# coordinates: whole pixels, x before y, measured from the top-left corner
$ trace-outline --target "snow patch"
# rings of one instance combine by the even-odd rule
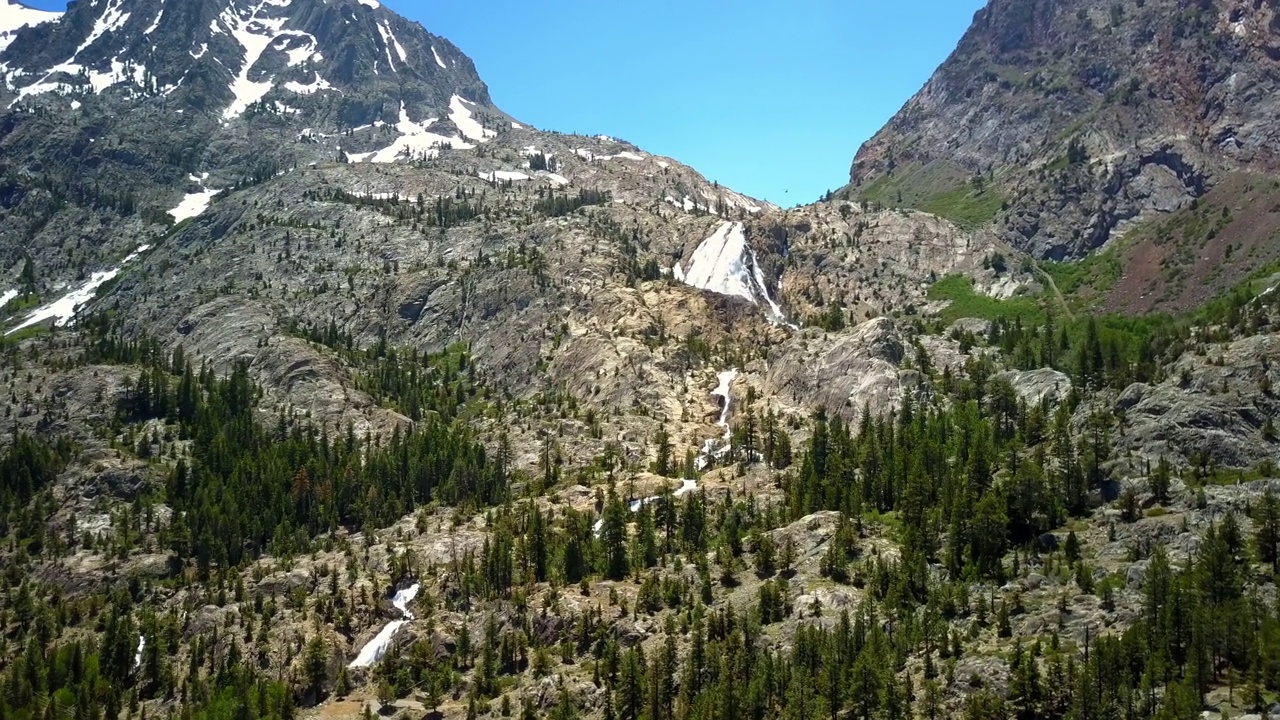
[[[502,181],[527,181],[533,178],[526,174],[520,172],[495,170],[487,173],[483,172],[477,174],[482,179],[492,183]]]
[[[696,209],[705,212],[710,212],[710,208],[697,203],[686,195],[682,199],[678,201],[673,197],[669,195],[663,199],[668,203],[682,209],[686,212],[691,212]]]
[[[251,71],[266,50],[276,39],[284,23],[284,18],[267,19],[257,17],[260,11],[266,4],[276,4],[263,0],[244,19],[230,7],[218,17],[221,22],[244,50],[244,60],[238,74],[232,81],[229,87],[235,98],[231,104],[223,113],[223,121],[229,121],[238,117],[250,106],[262,99],[273,87],[273,80],[257,81],[250,80]]]
[[[0,295],[0,307],[3,307],[13,300],[18,297],[19,294],[17,290],[9,290]]]
[[[214,197],[220,191],[209,189],[204,189],[198,192],[186,194],[179,204],[168,212],[174,219],[175,223],[199,216],[206,210]]]
[[[4,50],[16,37],[18,31],[25,27],[33,27],[37,25],[58,20],[64,13],[44,11],[26,7],[8,0],[0,0],[0,51]]]
[[[497,133],[484,127],[474,119],[472,113],[466,105],[473,104],[459,96],[455,95],[451,97],[449,119],[459,130],[465,138],[479,142],[484,142],[487,138],[495,137]]]
[[[78,308],[93,298],[98,288],[118,275],[122,268],[138,258],[141,254],[150,249],[150,245],[143,245],[123,260],[121,266],[107,271],[96,272],[84,284],[60,298],[36,310],[21,324],[8,331],[7,336],[50,319],[52,319],[55,326],[63,326],[73,319]]]
[[[107,33],[120,29],[128,20],[131,14],[122,9],[125,0],[108,1],[108,5],[96,21],[89,34],[68,59],[49,68],[40,80],[23,88],[8,107],[12,107],[24,98],[34,95],[62,90],[68,83],[50,81],[52,77],[62,74],[85,77],[96,94],[124,79],[123,74],[126,69],[132,69],[131,74],[135,83],[142,85],[146,75],[146,67],[128,65],[117,58],[111,61],[111,70],[107,72],[88,69],[75,62],[78,55]],[[38,12],[14,4],[9,0],[0,0],[0,13],[7,18],[13,8],[22,11],[22,17],[31,17],[25,13]],[[16,20],[0,20],[0,26],[16,23]],[[0,50],[9,43],[0,39]]]
[[[165,8],[162,0],[159,10],[158,10],[155,18],[149,27],[142,33],[146,36],[151,35],[158,27],[163,17]]]
[[[401,45],[391,29],[379,23],[379,28],[385,32],[384,40],[389,38],[390,42],[389,45],[396,50],[396,52],[402,63],[407,63],[407,54],[403,46]]]
[[[299,66],[318,55],[316,51],[317,43],[315,37],[306,32],[293,31],[276,37],[276,41],[283,40],[282,44],[276,47],[286,53],[288,67],[294,67]],[[301,38],[306,41],[304,45],[290,47],[292,38]]]
[[[434,46],[431,47],[435,61],[440,68],[444,69],[448,69],[441,57]]]
[[[329,83],[316,72],[314,81],[309,84],[304,84],[293,81],[288,82],[284,84],[284,88],[296,94],[307,95],[320,91],[333,89],[333,86]]]
[[[107,7],[96,21],[94,26],[89,35],[80,45],[72,56],[72,61],[84,50],[89,47],[105,34],[112,31],[120,29],[129,19],[131,13],[123,11],[124,0],[117,0],[113,3],[109,1]]]
[[[597,161],[606,161],[614,159],[625,159],[635,161],[642,161],[647,159],[647,157],[630,151],[625,151],[612,155],[597,155],[589,150],[579,148],[574,150],[575,154],[583,160],[589,163]]]
[[[384,23],[378,22],[377,28],[383,41],[384,49],[389,66],[392,72],[396,72],[396,66],[392,55],[393,43],[398,45],[391,33]],[[405,57],[401,48],[401,59]]]
[[[459,138],[432,133],[427,130],[439,119],[429,118],[419,123],[411,120],[402,101],[399,120],[396,127],[402,136],[389,146],[380,150],[368,153],[348,153],[347,157],[350,162],[392,163],[401,158],[413,159],[424,158],[432,158],[438,155],[440,148],[445,147],[462,150],[472,149],[476,147]]]

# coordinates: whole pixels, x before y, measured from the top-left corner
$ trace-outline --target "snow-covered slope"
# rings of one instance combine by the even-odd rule
[[[471,61],[447,40],[379,5],[350,0],[97,0],[72,3],[65,14],[29,9],[11,0],[0,0],[0,93],[5,105],[63,103],[53,95],[70,96],[83,103],[86,96],[110,96],[114,102],[160,104],[165,112],[198,113],[223,124],[252,121],[255,115],[288,115],[302,128],[343,131],[380,120],[391,124],[395,118],[383,117],[386,98],[401,101],[415,118],[451,118],[461,139],[480,141],[496,136],[491,120],[509,123],[494,106]],[[60,22],[41,34],[21,29],[60,18]],[[114,112],[125,115],[129,108],[117,107]],[[341,100],[341,113],[332,109]]]
[[[12,334],[24,329],[51,320],[58,326],[65,325],[74,318],[78,308],[92,299],[100,286],[116,277],[124,266],[134,261],[143,253],[150,249],[150,245],[143,245],[124,259],[118,267],[105,271],[96,272],[78,287],[54,301],[35,310],[21,323],[9,330],[7,334]]]
[[[4,50],[11,42],[20,28],[29,27],[56,20],[62,16],[62,12],[53,12],[40,10],[27,7],[11,0],[0,0],[0,51]]]

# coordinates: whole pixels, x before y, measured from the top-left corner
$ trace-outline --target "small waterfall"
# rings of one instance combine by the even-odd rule
[[[382,659],[390,648],[393,637],[399,629],[414,618],[408,607],[420,590],[420,585],[416,583],[406,588],[396,592],[392,599],[392,605],[400,611],[404,619],[390,622],[370,641],[362,648],[355,659],[347,667],[354,668],[370,667]]]

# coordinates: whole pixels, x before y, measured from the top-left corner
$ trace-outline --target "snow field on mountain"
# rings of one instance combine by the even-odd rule
[[[12,41],[16,35],[16,31],[23,27],[32,26],[56,20],[61,17],[62,13],[45,11],[25,7],[9,0],[0,0],[0,51],[4,50]]]
[[[21,330],[38,324],[47,320],[53,319],[56,326],[66,325],[74,316],[77,309],[94,297],[98,288],[118,275],[124,266],[138,258],[141,254],[150,249],[150,245],[143,245],[123,260],[120,266],[110,270],[97,272],[79,287],[58,299],[39,308],[27,317],[23,322],[6,333],[10,335]]]

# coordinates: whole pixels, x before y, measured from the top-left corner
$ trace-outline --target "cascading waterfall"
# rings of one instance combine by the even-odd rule
[[[382,659],[391,646],[391,642],[396,632],[403,626],[414,619],[413,615],[408,609],[408,604],[413,601],[420,589],[420,585],[416,583],[395,593],[391,603],[401,612],[403,619],[390,622],[370,641],[362,648],[355,659],[347,667],[354,668],[370,667]]]
[[[701,452],[694,462],[699,472],[709,466],[712,460],[722,457],[730,449],[731,431],[728,421],[731,403],[731,386],[740,373],[735,369],[722,372],[718,374],[719,385],[712,391],[712,395],[723,398],[721,414],[716,424],[725,431],[717,444],[717,439],[708,439],[704,444]]]
[[[740,373],[735,369],[718,373],[718,384],[711,394],[723,399],[721,412],[716,424],[724,430],[723,436],[718,439],[709,439],[705,442],[699,455],[695,460],[695,467],[700,471],[709,466],[712,460],[722,457],[730,450],[731,430],[728,421],[731,403],[731,386]],[[681,479],[681,486],[672,493],[675,498],[679,498],[698,489],[697,480],[690,478]],[[632,501],[629,505],[630,512],[637,512],[643,507],[659,500],[661,496],[652,496]],[[593,525],[593,532],[598,536],[603,526],[603,518],[599,518]]]
[[[746,239],[744,224],[737,222],[725,222],[696,248],[687,270],[678,261],[672,268],[673,277],[679,282],[722,295],[742,298],[758,306],[763,302],[767,309],[766,315],[770,323],[798,329],[796,325],[788,322],[781,308],[771,295],[764,275],[755,252]]]

